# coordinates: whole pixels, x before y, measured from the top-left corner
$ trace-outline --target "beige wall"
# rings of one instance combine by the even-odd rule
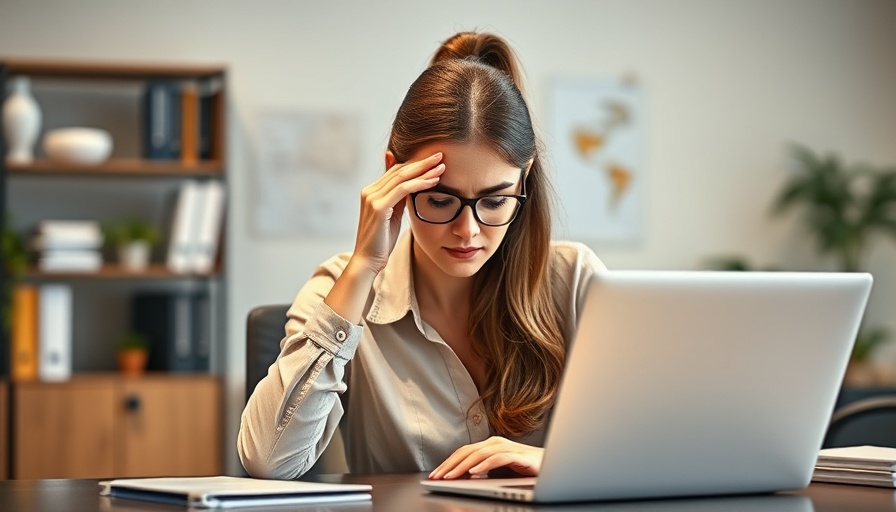
[[[797,140],[821,151],[837,151],[847,159],[896,166],[896,2],[885,0],[761,0],[479,1],[430,2],[174,0],[127,2],[107,0],[0,0],[0,55],[102,59],[195,60],[227,63],[231,71],[231,194],[229,234],[229,435],[234,439],[242,400],[244,315],[254,304],[289,301],[315,264],[337,251],[351,250],[353,236],[329,240],[261,239],[253,235],[249,216],[257,113],[273,109],[334,109],[361,114],[364,128],[362,161],[371,181],[382,170],[382,153],[391,120],[403,94],[440,40],[460,29],[481,28],[504,34],[519,50],[528,76],[536,119],[546,119],[545,86],[553,76],[638,76],[646,91],[648,187],[645,237],[634,247],[594,247],[611,268],[694,268],[710,253],[744,254],[756,263],[810,269],[831,267],[831,262],[817,258],[793,218],[771,219],[767,214],[770,200],[783,180],[788,165],[785,143]],[[877,279],[869,314],[875,322],[890,322],[896,299],[896,244],[886,239],[877,246],[868,265]]]

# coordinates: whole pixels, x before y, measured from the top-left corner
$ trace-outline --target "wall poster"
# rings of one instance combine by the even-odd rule
[[[360,122],[357,116],[334,113],[314,113],[277,111],[258,115],[258,147],[254,199],[252,207],[253,225],[257,234],[265,236],[292,236],[337,237],[353,234],[357,228],[360,191],[363,187],[359,165],[360,141]]]
[[[560,200],[558,229],[564,237],[595,243],[632,243],[640,241],[643,234],[646,184],[644,157],[644,112],[641,89],[632,81],[601,79],[554,80],[550,92],[551,123],[553,146],[549,148],[554,160],[555,182]]]

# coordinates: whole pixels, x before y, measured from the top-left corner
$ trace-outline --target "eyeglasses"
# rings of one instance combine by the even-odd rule
[[[433,224],[446,224],[452,222],[458,217],[465,206],[470,206],[476,221],[487,226],[502,226],[511,223],[516,217],[519,211],[526,200],[524,170],[521,174],[522,189],[523,195],[490,195],[472,199],[460,197],[444,191],[427,190],[410,194],[416,215],[422,221]]]

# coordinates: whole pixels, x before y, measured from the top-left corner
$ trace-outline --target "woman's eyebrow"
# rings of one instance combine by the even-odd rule
[[[505,181],[505,182],[479,190],[476,194],[478,196],[482,196],[489,195],[515,185],[517,183]],[[431,190],[438,192],[442,192],[458,196],[460,196],[460,192],[458,189],[444,185],[440,183],[433,187]]]

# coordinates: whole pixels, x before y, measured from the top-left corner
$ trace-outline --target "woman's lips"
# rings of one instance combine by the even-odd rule
[[[475,256],[480,249],[475,247],[455,247],[453,248],[445,248],[449,255],[455,258],[460,259],[469,259]]]

